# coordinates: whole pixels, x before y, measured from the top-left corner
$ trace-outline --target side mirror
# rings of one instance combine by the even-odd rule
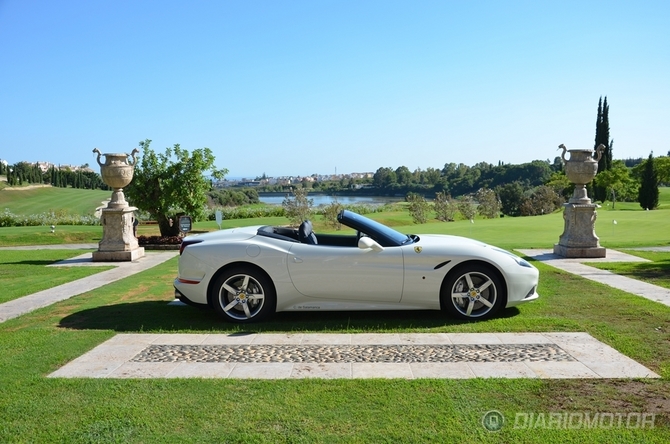
[[[384,248],[378,243],[371,238],[369,237],[363,236],[365,237],[361,237],[358,241],[358,248],[361,249],[372,249],[373,251],[380,252],[384,250]]]

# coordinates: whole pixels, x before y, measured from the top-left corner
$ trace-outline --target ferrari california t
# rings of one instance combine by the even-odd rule
[[[279,226],[257,226],[228,229],[185,237],[181,243],[177,278],[174,283],[176,297],[187,304],[212,307],[227,321],[242,323],[259,321],[279,311],[412,310],[441,309],[458,318],[474,320],[489,318],[504,308],[537,299],[538,270],[525,260],[507,251],[468,238],[446,235],[406,235],[352,211],[344,210],[337,217],[341,224],[352,229],[351,234],[314,234],[310,221],[303,222],[298,229]]]

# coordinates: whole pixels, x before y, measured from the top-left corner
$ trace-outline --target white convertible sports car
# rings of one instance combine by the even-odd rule
[[[502,308],[537,299],[538,270],[522,258],[499,248],[466,238],[446,235],[406,235],[351,211],[344,210],[337,216],[340,223],[355,230],[355,235],[313,234],[311,222],[306,221],[297,229],[273,226],[258,226],[230,229],[185,237],[181,244],[178,275],[174,282],[176,296],[185,303],[213,308],[228,321],[242,323],[257,321],[279,311],[402,310],[442,309],[461,319],[484,319],[492,316]]]

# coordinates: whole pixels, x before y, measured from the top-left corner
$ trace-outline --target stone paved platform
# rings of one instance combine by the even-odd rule
[[[417,334],[119,334],[51,374],[50,377],[75,378],[256,378],[261,379],[330,378],[470,378],[481,377],[524,378],[659,378],[655,373],[585,333],[453,333]]]

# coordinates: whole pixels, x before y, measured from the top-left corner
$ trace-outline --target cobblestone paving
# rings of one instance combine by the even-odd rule
[[[131,360],[137,362],[244,363],[434,363],[459,362],[531,362],[556,361],[567,362],[576,360],[555,344],[488,344],[486,345],[247,345],[239,346],[217,345],[151,345]]]

